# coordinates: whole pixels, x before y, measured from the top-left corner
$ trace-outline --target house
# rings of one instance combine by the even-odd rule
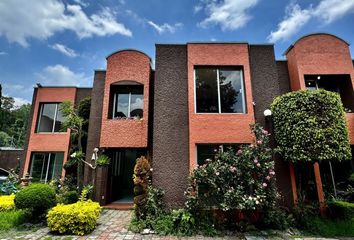
[[[251,143],[253,138],[249,129],[250,124],[258,122],[269,128],[263,112],[268,108],[275,97],[294,90],[322,88],[339,93],[347,113],[348,126],[350,130],[350,143],[354,145],[354,102],[353,93],[354,69],[348,43],[339,37],[324,33],[306,35],[298,40],[285,51],[286,60],[276,61],[272,44],[249,44],[245,42],[226,43],[216,42],[192,42],[184,44],[156,44],[156,66],[153,70],[151,58],[144,53],[137,50],[129,49],[117,51],[107,57],[107,68],[103,70],[96,70],[92,88],[43,86],[35,87],[26,150],[26,157],[23,165],[22,174],[30,173],[34,179],[45,181],[65,175],[62,165],[68,160],[70,140],[70,131],[60,132],[62,116],[57,104],[66,100],[76,104],[87,95],[92,97],[86,153],[86,161],[90,162],[94,147],[98,148],[111,158],[111,164],[107,170],[97,172],[95,198],[104,205],[113,202],[128,202],[132,200],[133,192],[132,174],[136,157],[144,155],[151,159],[153,167],[153,184],[165,191],[166,202],[171,206],[182,205],[189,172],[199,164],[214,154],[215,149],[236,148],[241,144]],[[288,165],[278,159],[276,166],[278,188],[284,197],[284,204],[291,204],[292,196]],[[87,167],[84,172],[85,183],[91,182],[93,172]]]

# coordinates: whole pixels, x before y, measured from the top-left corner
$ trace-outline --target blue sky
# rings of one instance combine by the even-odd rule
[[[246,41],[250,43],[275,43],[276,59],[283,59],[282,54],[290,44],[303,35],[314,32],[330,32],[354,44],[354,0],[186,0],[70,0],[1,0],[0,5],[0,81],[3,87],[3,94],[14,97],[17,105],[31,101],[34,83],[40,82],[44,85],[66,85],[91,86],[94,69],[105,69],[105,57],[118,49],[131,48],[142,50],[154,59],[155,51],[155,43],[183,43],[191,41]],[[350,51],[354,54],[353,45]]]

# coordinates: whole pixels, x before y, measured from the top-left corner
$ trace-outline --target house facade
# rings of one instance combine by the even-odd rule
[[[156,44],[155,69],[152,68],[152,59],[144,53],[131,49],[118,51],[107,56],[107,68],[103,70],[96,70],[92,88],[61,87],[37,87],[34,91],[25,160],[22,169],[23,174],[29,173],[34,179],[44,181],[65,176],[65,171],[62,167],[68,158],[70,149],[70,131],[62,132],[60,126],[63,119],[57,104],[67,100],[75,104],[88,95],[92,98],[86,149],[86,161],[90,163],[94,148],[99,148],[99,154],[105,154],[111,158],[110,166],[105,170],[99,169],[94,174],[89,167],[84,168],[84,183],[90,183],[95,175],[95,198],[103,205],[111,203],[130,203],[133,198],[133,188],[132,175],[136,158],[144,155],[150,159],[153,167],[153,184],[165,191],[165,200],[171,207],[183,204],[189,173],[206,159],[212,157],[216,149],[237,148],[242,144],[252,143],[253,138],[248,125],[258,122],[267,128],[271,127],[263,114],[275,97],[291,91],[322,88],[339,93],[347,113],[348,126],[350,131],[350,143],[354,145],[354,69],[348,43],[339,37],[330,34],[318,33],[305,36],[298,40],[285,51],[286,60],[279,61],[275,59],[273,45],[259,45],[244,43],[192,42],[185,44]],[[292,195],[288,164],[278,159],[276,163],[277,184],[287,206],[291,204]]]

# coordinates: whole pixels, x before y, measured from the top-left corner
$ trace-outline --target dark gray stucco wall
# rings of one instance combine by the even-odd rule
[[[92,153],[94,148],[99,146],[100,135],[102,114],[103,100],[105,77],[106,71],[95,71],[93,86],[91,93],[91,104],[89,122],[87,142],[86,161],[91,162]],[[92,177],[92,172],[89,167],[85,166],[84,175],[84,183],[87,184],[91,181]]]
[[[290,90],[288,80],[287,65],[282,62],[275,62],[274,49],[272,45],[250,45],[250,59],[252,83],[252,91],[255,104],[255,114],[256,122],[260,123],[272,132],[272,124],[270,119],[266,120],[263,114],[265,109],[270,109],[270,105],[275,97],[280,95]],[[287,206],[291,206],[291,201],[292,197],[288,164],[282,160],[279,156],[275,156],[275,168],[277,180],[277,188],[282,196],[282,200],[281,204]],[[274,145],[274,139],[272,139],[272,144]]]
[[[77,105],[81,102],[80,101],[87,97],[90,97],[91,96],[92,88],[77,88],[75,103],[75,105]]]
[[[0,149],[0,168],[7,169],[5,170],[16,169],[17,167],[21,167],[20,163],[24,162],[25,152],[23,149],[15,150],[4,150]]]
[[[279,80],[280,94],[284,94],[291,91],[290,84],[289,74],[288,70],[287,61],[277,61],[276,63],[277,67],[278,77]]]
[[[165,202],[171,207],[181,206],[184,202],[184,192],[187,186],[187,180],[189,172],[189,139],[188,110],[188,93],[187,70],[187,49],[186,45],[156,45],[156,60],[154,106],[153,125],[153,153],[152,157],[153,173],[153,185],[165,191]]]

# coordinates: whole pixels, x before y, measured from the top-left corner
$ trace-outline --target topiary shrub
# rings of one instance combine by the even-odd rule
[[[302,91],[292,92],[275,98],[271,106],[273,115],[275,138],[278,145],[280,154],[287,160],[297,162],[332,160],[341,161],[351,159],[351,152],[345,115],[340,97],[337,93],[322,90],[310,91],[306,90]]]
[[[347,202],[343,201],[330,201],[328,204],[329,209],[332,216],[337,218],[346,219],[354,219],[354,203]]]
[[[39,184],[31,184],[30,186],[26,187],[17,193],[14,200],[17,209],[28,209],[32,214],[32,216],[41,216],[46,213],[47,210],[55,206],[56,202],[56,197],[55,190],[46,184],[42,184],[38,183]]]
[[[93,202],[90,200],[86,201],[80,201],[76,203],[67,205],[60,204],[50,210],[47,215],[47,223],[50,230],[62,234],[68,234],[83,235],[88,233],[94,230],[97,224],[97,221],[100,215],[101,209],[100,205],[96,202]]]
[[[15,208],[14,200],[15,196],[16,195],[12,194],[10,195],[0,196],[0,212],[3,211],[7,211],[11,210]]]
[[[144,219],[146,216],[147,212],[146,205],[148,193],[148,189],[151,176],[151,169],[152,171],[149,161],[143,156],[136,160],[136,164],[134,168],[134,174],[133,178],[134,184],[134,209],[135,215],[138,220],[140,219]]]

